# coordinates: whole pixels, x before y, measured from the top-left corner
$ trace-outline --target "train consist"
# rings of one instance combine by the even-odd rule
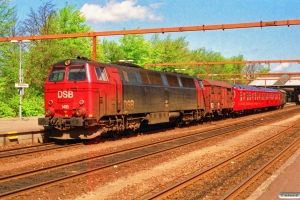
[[[123,132],[131,133],[140,128],[141,125],[166,123],[188,124],[199,121],[205,118],[217,116],[229,116],[236,115],[264,110],[282,108],[286,102],[286,92],[281,90],[231,84],[219,81],[199,79],[191,76],[175,73],[146,70],[136,65],[124,63],[107,64],[79,59],[68,59],[53,65],[44,86],[45,98],[45,117],[38,119],[38,124],[52,127],[51,138],[64,139],[91,139],[106,134],[112,134],[116,137]]]

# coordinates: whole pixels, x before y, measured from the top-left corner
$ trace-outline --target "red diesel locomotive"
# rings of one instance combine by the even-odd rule
[[[68,59],[53,65],[44,86],[45,100],[45,118],[38,118],[38,125],[51,126],[52,130],[50,137],[60,139],[91,139],[110,132],[116,137],[122,132],[132,132],[138,129],[141,124],[155,124],[173,122],[180,124],[186,124],[200,120],[205,117],[212,117],[216,115],[226,116],[250,110],[257,110],[271,108],[282,107],[285,102],[284,91],[251,87],[254,94],[249,95],[246,86],[231,85],[225,82],[209,80],[201,80],[187,75],[167,72],[160,72],[144,69],[136,65],[125,63],[108,64],[78,59]],[[251,104],[255,102],[256,108]],[[247,103],[243,103],[246,99]]]

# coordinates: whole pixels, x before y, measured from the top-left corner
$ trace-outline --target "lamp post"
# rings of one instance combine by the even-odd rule
[[[30,40],[12,40],[10,41],[15,43],[18,42],[19,44],[19,51],[20,55],[18,56],[20,56],[19,61],[20,68],[19,69],[19,84],[16,84],[16,87],[18,87],[20,96],[19,114],[20,121],[22,118],[22,97],[24,94],[24,85],[22,85],[23,83],[23,77],[22,60],[22,44],[28,42],[30,42]],[[25,83],[25,88],[26,86],[28,87],[27,83],[26,85]]]

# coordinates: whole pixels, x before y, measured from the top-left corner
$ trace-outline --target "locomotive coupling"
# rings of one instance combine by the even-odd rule
[[[81,118],[76,118],[72,117],[71,119],[70,117],[70,126],[73,126],[71,127],[76,126],[82,126],[83,124],[83,119]]]

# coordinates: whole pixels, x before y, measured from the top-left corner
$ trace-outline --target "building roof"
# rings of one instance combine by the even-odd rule
[[[260,76],[256,78],[257,79],[253,81],[248,85],[253,86],[257,86],[276,87],[283,87],[287,86],[292,87],[300,87],[300,72],[297,73],[299,74],[294,73],[290,74],[289,73],[273,74],[260,75]]]

